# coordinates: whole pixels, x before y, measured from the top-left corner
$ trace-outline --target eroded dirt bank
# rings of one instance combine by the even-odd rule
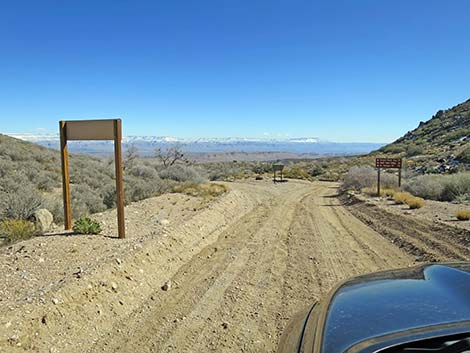
[[[12,297],[3,302],[1,310],[0,350],[8,352],[25,350],[42,352],[275,352],[279,337],[289,318],[296,312],[325,294],[337,281],[354,275],[385,269],[410,266],[420,259],[405,248],[398,246],[352,215],[336,196],[336,184],[293,181],[275,185],[267,181],[257,182],[229,183],[231,191],[220,200],[194,215],[180,220],[163,232],[157,232],[133,245],[126,256],[110,254],[101,265],[81,275],[68,279],[57,288],[44,294],[42,301],[18,302]],[[169,280],[172,286],[166,291],[160,289],[164,282]],[[460,248],[459,256],[468,257]],[[445,251],[441,259],[449,259]]]

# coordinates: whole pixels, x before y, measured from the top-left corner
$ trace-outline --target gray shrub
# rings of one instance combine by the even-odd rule
[[[203,176],[194,168],[190,166],[180,165],[174,165],[160,171],[159,174],[162,179],[168,179],[173,180],[179,182],[185,182],[190,183],[199,184],[205,181]]]

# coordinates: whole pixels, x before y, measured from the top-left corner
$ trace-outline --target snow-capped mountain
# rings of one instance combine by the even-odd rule
[[[156,148],[164,149],[178,144],[184,150],[189,153],[210,153],[243,152],[249,153],[262,152],[286,152],[299,154],[342,155],[360,154],[367,153],[382,146],[384,144],[370,143],[339,143],[323,141],[314,137],[280,138],[241,138],[237,137],[215,138],[179,138],[167,136],[144,136],[131,135],[123,137],[124,148],[130,145],[134,145],[142,155],[151,155]],[[110,154],[113,149],[111,141],[71,141],[69,149],[74,152],[97,154]],[[59,134],[41,134],[13,133],[9,136],[39,144],[48,147],[57,149],[59,145]]]

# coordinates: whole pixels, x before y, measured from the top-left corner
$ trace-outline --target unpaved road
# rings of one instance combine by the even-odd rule
[[[353,275],[383,269],[404,266],[414,263],[411,258],[345,211],[335,196],[336,188],[331,185],[291,182],[277,185],[241,185],[253,197],[264,199],[256,208],[249,212],[219,235],[217,241],[193,256],[170,280],[178,285],[163,294],[159,288],[154,297],[128,318],[116,324],[122,331],[95,343],[91,351],[102,352],[273,352],[287,320],[294,313],[324,295],[337,281]]]
[[[267,181],[228,184],[231,191],[221,199],[188,219],[181,219],[163,232],[146,229],[149,238],[137,240],[133,253],[125,255],[116,251],[115,257],[80,276],[64,279],[54,291],[44,294],[39,302],[19,304],[6,297],[9,308],[1,312],[4,317],[0,325],[0,351],[69,352],[224,352],[275,352],[279,338],[290,317],[327,293],[336,282],[351,276],[386,269],[409,266],[426,259],[421,255],[432,254],[432,261],[469,259],[470,255],[463,243],[468,236],[450,233],[443,238],[443,229],[430,225],[401,222],[381,213],[369,213],[375,208],[364,205],[341,205],[336,184],[292,181],[275,185]],[[54,250],[55,238],[49,237],[43,246]],[[167,280],[171,280],[171,288],[164,292],[160,286]],[[416,230],[426,226],[430,236]],[[100,239],[108,248],[110,240]],[[21,266],[28,267],[24,259]]]

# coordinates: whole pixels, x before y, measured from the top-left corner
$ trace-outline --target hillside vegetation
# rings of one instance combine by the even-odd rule
[[[381,153],[390,154],[397,154],[408,157],[412,157],[422,155],[435,159],[450,158],[455,158],[464,163],[470,163],[470,100],[446,110],[440,110],[429,120],[425,122],[421,122],[417,128],[409,132],[394,142],[381,148],[373,154]]]
[[[59,223],[63,221],[61,191],[61,164],[59,152],[32,143],[19,140],[0,134],[0,221],[6,219],[27,219],[39,208],[45,208],[52,212],[55,221]],[[99,159],[84,155],[72,155],[70,157],[70,168],[73,218],[77,218],[85,214],[100,212],[115,206],[115,190],[114,163],[113,159]],[[138,159],[135,151],[129,151],[124,158],[124,179],[126,203],[140,200],[174,190],[176,186],[184,184],[197,185],[206,180],[202,171],[187,165],[175,165],[165,168],[155,159]]]

